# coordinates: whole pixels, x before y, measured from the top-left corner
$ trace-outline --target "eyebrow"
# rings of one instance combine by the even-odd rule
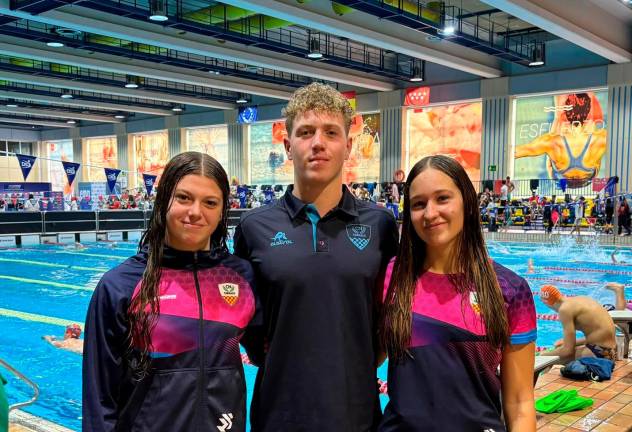
[[[429,195],[435,195],[445,193],[453,193],[453,191],[446,189],[442,189],[434,191]],[[410,197],[411,200],[417,199],[426,195],[421,194],[416,194],[416,195]]]
[[[177,193],[183,193],[189,195],[193,195],[192,193],[185,189],[181,188],[176,188],[175,192],[174,190],[174,195]],[[222,196],[214,195],[208,195],[203,198],[204,199],[212,199],[210,198],[217,199],[222,199]]]

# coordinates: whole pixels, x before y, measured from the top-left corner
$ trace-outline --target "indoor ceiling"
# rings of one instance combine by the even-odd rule
[[[556,60],[546,58],[545,46],[552,43],[584,48],[587,55],[598,55],[605,62],[627,62],[632,58],[629,33],[632,12],[622,0],[449,0],[445,1],[377,0],[227,0],[223,2],[194,0],[0,0],[0,124],[7,126],[73,127],[92,122],[123,122],[135,116],[164,116],[199,110],[234,109],[245,102],[262,105],[286,101],[294,89],[316,80],[360,93],[393,90],[418,84],[420,78],[429,85],[529,72],[529,64],[539,58],[550,64]]]

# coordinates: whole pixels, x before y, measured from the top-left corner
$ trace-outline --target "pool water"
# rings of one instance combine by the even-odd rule
[[[79,250],[71,246],[45,246],[0,250],[0,356],[38,384],[41,392],[39,401],[24,410],[75,430],[81,430],[81,356],[56,349],[41,339],[44,334],[62,336],[66,323],[84,322],[86,310],[93,290],[102,274],[136,252],[136,244],[123,242],[115,245],[104,243],[89,244],[87,248]],[[553,314],[537,297],[540,286],[549,283],[555,284],[565,293],[571,295],[589,295],[604,303],[614,303],[613,293],[602,287],[607,281],[630,284],[632,272],[632,251],[626,250],[618,251],[616,257],[622,264],[612,264],[610,254],[614,249],[590,245],[577,245],[570,237],[559,244],[515,244],[490,242],[488,246],[491,257],[526,278],[535,294],[537,314]],[[550,346],[563,335],[558,321],[538,320],[538,346]],[[7,390],[11,404],[31,397],[30,389],[11,375],[1,371],[9,381]],[[256,368],[245,364],[248,390],[253,389]],[[527,275],[527,262],[530,257],[534,260],[535,272]],[[378,371],[379,378],[386,381],[387,367],[385,363]],[[381,399],[383,406],[388,399],[382,394]],[[627,298],[631,294],[629,285],[626,289]]]

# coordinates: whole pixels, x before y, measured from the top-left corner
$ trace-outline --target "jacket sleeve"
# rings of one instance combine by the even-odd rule
[[[119,412],[120,390],[126,367],[123,357],[128,330],[126,315],[130,296],[122,291],[132,291],[132,289],[123,290],[111,277],[112,272],[108,272],[101,280],[96,288],[89,305],[85,327],[83,363],[83,406],[82,430],[99,432],[115,430]]]

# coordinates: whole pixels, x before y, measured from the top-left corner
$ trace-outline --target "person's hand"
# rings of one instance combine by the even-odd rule
[[[604,286],[614,288],[624,288],[624,285],[620,283],[613,282],[609,282]]]

